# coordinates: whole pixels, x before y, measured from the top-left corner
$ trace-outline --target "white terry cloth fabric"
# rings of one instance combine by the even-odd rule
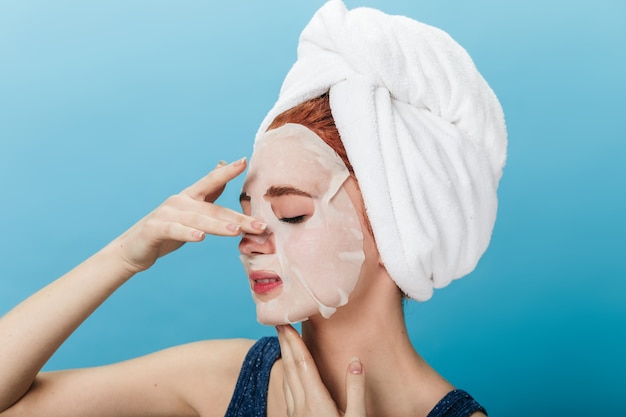
[[[506,129],[500,104],[464,49],[443,31],[402,16],[391,16],[374,9],[360,8],[348,11],[340,0],[330,0],[317,12],[301,34],[297,59],[285,79],[277,102],[260,126],[257,140],[277,115],[305,101],[329,91],[332,113],[358,180],[380,254],[387,270],[399,287],[411,298],[422,301],[431,298],[434,288],[440,288],[472,271],[488,245],[496,218],[498,185],[506,157]]]

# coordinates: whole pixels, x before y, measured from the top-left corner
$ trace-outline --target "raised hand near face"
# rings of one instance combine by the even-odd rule
[[[120,251],[123,260],[130,272],[135,273],[149,268],[159,258],[177,249],[186,242],[198,242],[203,240],[206,234],[226,236],[235,236],[243,232],[256,234],[263,232],[265,225],[253,218],[212,203],[220,196],[228,182],[243,172],[246,166],[246,158],[228,164],[221,163],[209,174],[181,192],[171,197],[114,241]]]
[[[283,368],[283,388],[289,417],[366,417],[365,394],[365,376],[361,362],[355,358],[349,364],[346,371],[346,394],[347,402],[345,414],[339,410],[322,380],[312,357],[304,342],[296,330],[290,325],[276,326],[280,343]]]

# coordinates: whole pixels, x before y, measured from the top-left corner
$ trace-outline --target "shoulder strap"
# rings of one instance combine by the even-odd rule
[[[276,337],[264,337],[255,343],[248,352],[242,366],[231,401],[227,410],[225,417],[266,417],[267,405],[267,398],[270,374],[273,365],[280,356],[280,346]]]
[[[431,411],[427,417],[468,417],[475,412],[479,411],[487,415],[487,411],[466,392],[462,390],[453,390],[443,397]]]

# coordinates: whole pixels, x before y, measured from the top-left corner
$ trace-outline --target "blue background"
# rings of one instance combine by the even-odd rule
[[[348,1],[347,6],[372,5],[390,13],[404,14],[445,29],[466,48],[503,103],[509,129],[509,158],[500,189],[500,211],[491,245],[475,272],[436,294],[427,304],[409,303],[406,308],[409,331],[418,351],[452,383],[468,390],[495,415],[625,415],[623,391],[626,368],[626,269],[623,261],[626,203],[626,151],[624,123],[626,116],[626,4],[621,0],[555,1]],[[230,161],[250,153],[253,133],[275,99],[283,77],[294,60],[298,34],[323,1],[145,1],[54,1],[4,0],[0,8],[0,314],[96,251],[168,197],[202,176],[221,159]],[[103,305],[53,357],[46,369],[99,365],[198,339],[234,337],[255,338],[275,332],[257,323],[234,239],[210,238],[159,261],[155,268],[134,278]],[[241,183],[238,179],[219,201],[237,209],[236,196]]]

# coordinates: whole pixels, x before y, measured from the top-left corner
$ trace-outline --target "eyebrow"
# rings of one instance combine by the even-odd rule
[[[291,186],[270,186],[266,192],[265,197],[278,197],[286,195],[295,195],[308,197],[312,199],[312,195],[304,191]],[[240,202],[245,201],[251,201],[251,196],[247,195],[245,191],[240,192],[239,200]]]
[[[270,186],[266,192],[265,197],[278,197],[286,195],[294,195],[303,196],[307,197],[312,198],[311,194],[291,186]]]

